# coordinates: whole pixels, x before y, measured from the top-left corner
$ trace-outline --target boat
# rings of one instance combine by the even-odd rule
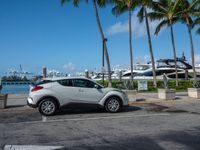
[[[175,63],[174,59],[161,59],[156,61],[156,67],[155,65],[156,74],[156,78],[162,80],[164,74],[166,75],[168,79],[175,79],[176,77]],[[177,68],[178,78],[181,79],[192,79],[193,77],[193,73],[192,66],[188,63],[187,63],[184,54],[181,58],[177,58]],[[150,64],[152,63],[147,63],[150,65],[149,68],[144,68],[140,70],[134,69],[133,72],[134,79],[138,80],[143,79],[148,80],[152,80],[153,78],[153,70]],[[130,79],[131,73],[131,71],[129,70],[123,74],[122,79]],[[200,74],[198,70],[196,70],[197,74],[197,78],[200,78]]]

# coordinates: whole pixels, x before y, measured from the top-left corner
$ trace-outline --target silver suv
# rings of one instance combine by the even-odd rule
[[[30,107],[37,108],[38,106],[39,111],[42,115],[49,116],[55,114],[56,110],[57,110],[64,106],[72,104],[84,104],[88,105],[90,104],[97,105],[104,108],[109,112],[115,113],[116,112],[120,111],[123,106],[128,106],[128,99],[127,94],[122,91],[118,89],[110,88],[105,88],[101,85],[89,79],[84,78],[70,77],[65,77],[63,78],[55,78],[45,79],[42,81],[34,85],[30,88],[30,91],[29,96],[27,102]]]

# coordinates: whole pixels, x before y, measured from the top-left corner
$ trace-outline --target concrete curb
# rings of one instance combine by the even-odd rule
[[[38,150],[36,149],[41,150],[63,150],[66,149],[62,146],[46,146],[32,145],[5,145],[3,150]]]
[[[171,103],[186,102],[197,101],[200,99],[193,99],[195,100],[187,99],[184,99],[180,100],[156,100],[142,101],[129,101],[129,105],[135,105],[139,104],[137,105],[142,104],[148,104],[163,103]]]

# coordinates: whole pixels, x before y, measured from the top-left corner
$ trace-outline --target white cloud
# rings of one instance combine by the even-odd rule
[[[135,12],[132,16],[132,29],[133,37],[137,38],[142,37],[147,35],[145,22],[140,23],[139,21],[136,13]],[[128,33],[129,31],[129,23],[127,19],[126,21],[122,22],[118,22],[114,24],[107,28],[107,35],[113,35],[117,34]],[[149,21],[149,25],[151,33],[152,34],[154,34],[157,24],[158,26],[158,21],[154,21],[154,22]]]
[[[134,61],[137,65],[138,64],[145,64],[151,61],[150,57],[148,56],[150,55],[146,55],[142,56],[136,57],[135,56]]]
[[[200,64],[200,54],[196,54],[195,56],[195,60],[196,64]]]
[[[70,72],[72,72],[76,71],[76,67],[75,66],[72,62],[69,62],[63,66],[64,69]]]

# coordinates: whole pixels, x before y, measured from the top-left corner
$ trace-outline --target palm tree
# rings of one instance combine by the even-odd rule
[[[192,33],[191,31],[194,25],[193,18],[192,18],[194,13],[197,11],[196,8],[197,4],[199,0],[195,0],[191,1],[187,0],[184,0],[184,1],[181,6],[181,15],[180,17],[181,21],[187,25],[190,41],[191,57],[192,61],[192,65],[194,77],[194,82],[196,82],[196,78],[195,63],[194,51],[193,40]]]
[[[140,2],[140,4],[139,4],[141,8],[140,9],[137,15],[139,17],[139,21],[142,22],[143,22],[144,18],[145,18],[146,27],[148,38],[149,51],[150,51],[152,65],[153,73],[154,87],[157,88],[156,74],[155,67],[155,63],[153,51],[150,32],[149,25],[149,23],[147,13],[147,7],[148,7],[153,4],[151,3],[154,1],[150,0],[139,0]]]
[[[106,0],[108,1],[104,0],[92,0],[95,13],[97,23],[100,33],[103,45],[104,45],[104,54],[106,58],[107,65],[108,71],[108,86],[111,87],[112,85],[111,71],[110,62],[108,51],[106,42],[104,42],[105,40],[104,32],[103,31],[99,17],[98,9],[97,8],[97,4],[102,7],[102,6],[106,6],[104,5],[110,1]],[[72,0],[72,1],[74,5],[75,6],[77,7],[80,2],[80,0]],[[70,0],[61,0],[61,3],[62,5],[67,2],[70,2]],[[85,2],[88,2],[88,0],[85,0]]]
[[[103,41],[105,41],[105,38],[103,30],[101,24],[99,17],[97,6],[97,2],[100,7],[105,6],[106,2],[105,0],[92,0],[95,13],[96,17],[96,19],[100,33],[102,41],[102,43],[105,43],[103,44],[104,46],[104,54],[106,58],[107,65],[108,71],[108,86],[111,87],[112,87],[112,84],[111,71],[109,56],[106,42]]]
[[[183,0],[173,0],[175,1],[169,0],[159,0],[158,2],[154,1],[153,4],[153,12],[148,13],[148,17],[149,16],[151,20],[161,20],[156,29],[155,34],[157,35],[161,29],[162,28],[167,25],[168,25],[169,28],[170,26],[171,38],[172,45],[174,58],[175,63],[176,77],[176,86],[178,86],[178,79],[177,66],[177,62],[176,51],[174,37],[173,24],[177,22],[180,14],[180,5],[182,1]]]
[[[112,13],[117,16],[123,13],[128,11],[129,13],[129,37],[130,53],[130,60],[131,76],[131,85],[133,82],[133,61],[132,46],[132,18],[131,20],[132,16],[132,10],[136,8],[137,4],[137,0],[113,0],[114,4],[114,6],[112,10]]]

